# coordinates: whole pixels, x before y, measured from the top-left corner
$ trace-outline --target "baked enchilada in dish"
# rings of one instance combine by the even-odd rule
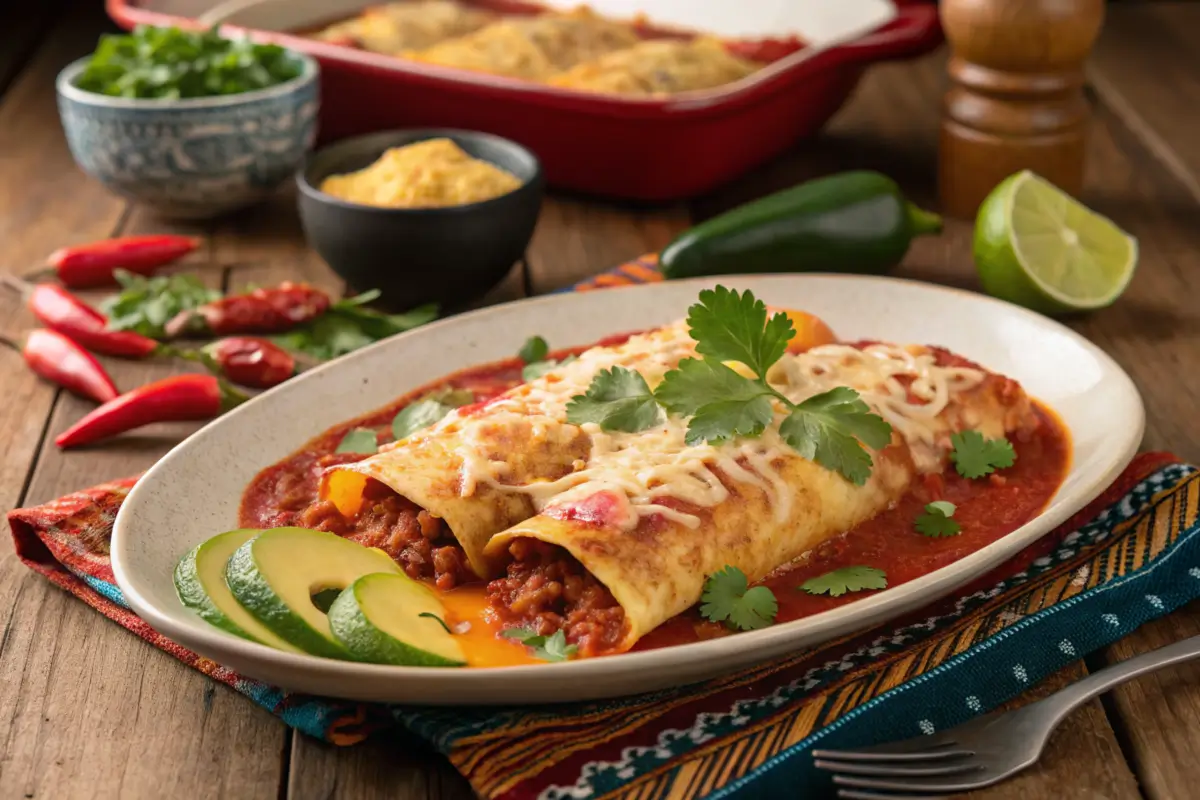
[[[180,568],[181,598],[218,625],[224,618],[209,606],[246,612],[271,630],[257,641],[282,640],[314,654],[403,665],[488,667],[610,656],[784,624],[924,575],[992,543],[1039,515],[1068,470],[1069,436],[1053,413],[1028,396],[1019,383],[936,345],[842,340],[812,313],[772,310],[751,295],[719,287],[702,292],[684,320],[551,355],[545,342],[532,338],[517,358],[457,373],[372,414],[336,427],[257,476],[242,497],[240,525],[214,566]],[[225,578],[204,584],[219,598],[207,606],[195,600],[203,570]],[[313,610],[322,591],[336,596],[326,614]],[[300,597],[284,597],[283,584],[307,586]],[[188,558],[203,563],[203,545]]]
[[[481,6],[456,3],[451,0],[406,0],[368,8],[356,17],[327,27],[313,35],[318,39],[430,64],[527,80],[580,91],[639,96],[665,95],[710,88],[740,80],[764,65],[734,54],[717,38],[707,35],[646,38],[642,20],[623,21],[606,18],[583,6],[570,11],[546,11],[534,14],[496,14]]]

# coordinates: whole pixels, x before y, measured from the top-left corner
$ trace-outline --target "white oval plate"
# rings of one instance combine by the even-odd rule
[[[638,693],[709,678],[873,625],[929,603],[996,566],[1058,525],[1100,493],[1130,460],[1142,439],[1144,408],[1133,382],[1104,352],[1070,330],[1038,314],[981,295],[895,279],[836,275],[791,275],[702,279],[533,298],[449,318],[379,343],[297,377],[212,422],[172,450],[136,484],[117,516],[111,556],[118,584],[134,611],[165,636],[245,675],[293,690],[350,699],[448,705],[561,702]],[[407,668],[354,663],[285,653],[222,632],[198,617],[179,602],[171,579],[176,562],[186,551],[214,534],[236,527],[240,495],[256,473],[332,426],[382,406],[411,389],[468,366],[512,356],[529,335],[540,334],[557,347],[589,343],[609,334],[654,326],[684,316],[702,288],[719,284],[750,291],[771,305],[808,310],[826,320],[840,337],[942,345],[1016,380],[1060,415],[1072,434],[1072,466],[1062,486],[1042,515],[999,541],[926,576],[817,615],[757,631],[658,650],[556,664],[484,669]]]

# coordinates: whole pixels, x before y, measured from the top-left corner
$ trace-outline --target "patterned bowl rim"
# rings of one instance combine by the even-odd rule
[[[299,75],[287,81],[262,89],[236,94],[182,99],[113,97],[83,90],[74,85],[74,81],[90,60],[92,55],[85,56],[69,64],[61,70],[56,79],[57,94],[75,103],[97,107],[142,110],[161,110],[165,111],[226,108],[284,96],[301,89],[317,80],[320,73],[318,61],[309,55],[288,49],[288,56],[301,64],[302,69]]]

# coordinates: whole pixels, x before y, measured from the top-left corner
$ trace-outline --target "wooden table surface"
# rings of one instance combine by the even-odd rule
[[[294,733],[244,698],[147,645],[20,565],[7,536],[0,539],[0,798],[184,797],[207,798],[468,798],[472,791],[443,760],[410,741],[383,739],[345,750]],[[1141,260],[1135,280],[1115,307],[1068,323],[1110,353],[1131,374],[1144,396],[1149,416],[1144,448],[1172,450],[1187,459],[1200,459],[1200,422],[1193,414],[1200,383],[1200,223],[1200,3],[1128,3],[1109,8],[1109,20],[1090,66],[1089,93],[1093,106],[1085,201],[1140,237]],[[96,0],[44,0],[5,20],[0,44],[0,270],[25,271],[59,246],[123,233],[180,230],[206,237],[210,280],[226,287],[298,277],[338,291],[336,277],[304,245],[289,195],[253,212],[207,226],[173,226],[113,197],[78,171],[63,143],[52,83],[61,66],[92,49],[99,32],[112,29]],[[918,203],[933,204],[935,150],[945,53],[917,61],[877,67],[821,137],[720,192],[687,205],[637,210],[553,195],[547,197],[525,270],[518,267],[484,302],[496,302],[557,289],[630,257],[659,248],[689,223],[766,192],[848,167],[877,168],[895,176]],[[1077,712],[1057,731],[1042,762],[1015,780],[972,796],[983,798],[1186,798],[1200,796],[1200,663],[1165,670],[1130,683]],[[0,349],[0,508],[36,504],[100,481],[144,470],[196,426],[164,423],[93,449],[62,453],[51,439],[87,411],[88,405],[35,378],[14,353]],[[969,252],[970,223],[951,220],[944,236],[917,241],[898,274],[968,288],[977,288]],[[1108,663],[1200,632],[1200,604],[1193,604],[1068,668],[1030,693],[1042,695]],[[183,368],[176,364],[118,362],[105,361],[120,386],[133,386]],[[17,336],[33,322],[14,297],[0,295],[0,334]]]

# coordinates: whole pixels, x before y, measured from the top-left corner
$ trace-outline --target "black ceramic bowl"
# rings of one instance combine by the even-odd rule
[[[398,309],[433,302],[452,307],[477,299],[499,283],[525,251],[538,218],[543,190],[543,176],[539,161],[529,150],[509,140],[486,133],[447,129],[415,129],[376,133],[339,141],[311,154],[296,175],[300,218],[309,244],[357,291],[379,288],[383,304]],[[361,170],[375,161],[388,149],[442,136],[450,139],[471,156],[505,169],[523,182],[517,190],[489,200],[460,206],[409,209],[383,208],[350,203],[321,192],[318,187],[329,175]]]

